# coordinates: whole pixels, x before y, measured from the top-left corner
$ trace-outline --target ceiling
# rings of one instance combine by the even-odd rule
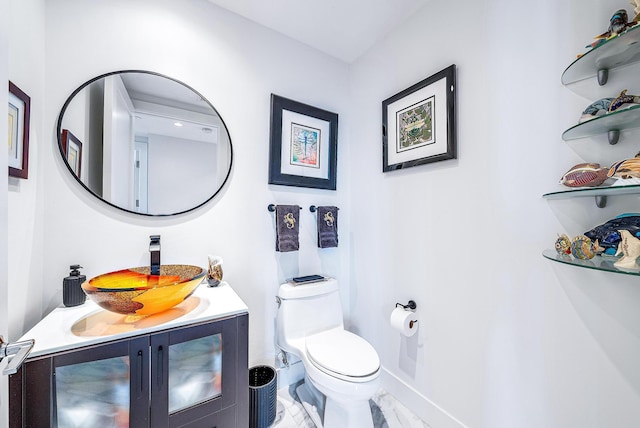
[[[176,81],[151,73],[128,72],[119,74],[135,108],[135,127],[136,135],[147,136],[151,134],[166,136],[186,140],[210,143],[217,143],[220,130],[218,114],[205,99],[190,88]]]
[[[207,0],[212,3],[292,38],[348,63],[354,61],[389,32],[404,22],[414,13],[430,0]]]

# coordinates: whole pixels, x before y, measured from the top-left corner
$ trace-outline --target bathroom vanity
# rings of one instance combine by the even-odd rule
[[[247,427],[249,422],[248,353],[248,308],[227,283],[223,282],[218,288],[199,286],[191,297],[173,308],[158,314],[145,317],[119,315],[102,309],[90,300],[80,306],[70,308],[58,307],[23,336],[35,339],[35,347],[19,371],[10,377],[10,427],[80,427],[99,426],[144,428],[183,427]]]

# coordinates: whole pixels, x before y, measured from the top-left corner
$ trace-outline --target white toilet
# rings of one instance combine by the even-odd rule
[[[342,309],[337,280],[327,279],[319,282],[300,285],[286,283],[281,285],[278,294],[279,307],[277,313],[277,344],[282,350],[299,358],[303,363],[305,370],[305,384],[310,383],[310,395],[317,395],[318,390],[325,398],[323,416],[323,428],[373,428],[372,414],[369,405],[369,398],[377,391],[380,369],[380,362],[377,352],[366,340],[344,329]]]

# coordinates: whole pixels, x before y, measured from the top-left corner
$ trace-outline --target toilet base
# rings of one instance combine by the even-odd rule
[[[322,418],[321,416],[324,411],[324,400],[321,396],[319,400],[316,394],[307,388],[308,380],[300,384],[296,389],[296,393],[303,407],[316,427],[317,428],[323,428]],[[315,392],[320,393],[316,390]]]
[[[324,418],[324,423],[323,428],[342,428],[346,427],[353,428],[374,428],[372,415],[368,400],[366,401],[353,402],[346,404],[337,402],[337,401],[327,397],[325,405]]]
[[[372,413],[369,404],[369,400],[355,400],[339,401],[325,396],[314,386],[312,381],[305,375],[305,382],[296,388],[296,392],[304,407],[317,428],[374,428]]]

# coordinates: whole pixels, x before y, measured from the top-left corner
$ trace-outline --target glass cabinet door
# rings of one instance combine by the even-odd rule
[[[220,396],[222,392],[222,340],[221,333],[211,335],[175,344],[169,346],[168,365],[168,388],[168,412],[172,413]]]
[[[128,355],[69,365],[56,368],[55,377],[57,424],[59,428],[77,428],[90,426],[101,427],[115,427],[120,428],[129,426],[129,416],[130,396],[129,389],[130,375],[129,368],[130,362]]]
[[[148,426],[148,405],[138,406],[138,400],[148,403],[149,392],[148,383],[149,364],[148,337],[141,339],[119,342],[54,357],[52,379],[52,402],[53,426],[60,428],[98,427],[120,428]]]
[[[170,332],[151,335],[152,376],[151,381],[152,397],[151,426],[159,428],[178,426],[206,416],[235,404],[236,352],[237,343],[236,318],[170,330]]]

